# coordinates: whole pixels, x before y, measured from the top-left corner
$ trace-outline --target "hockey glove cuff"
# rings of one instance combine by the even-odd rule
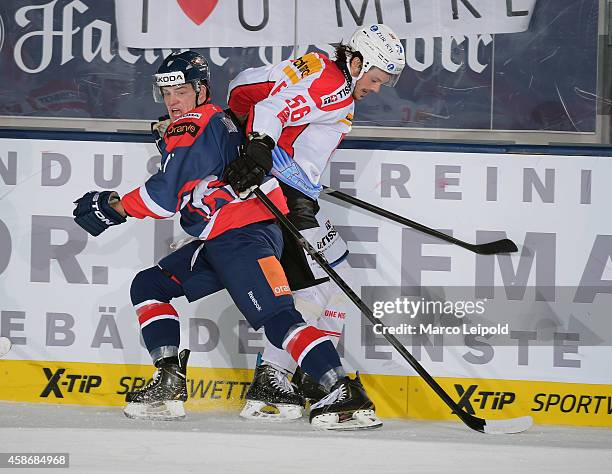
[[[171,123],[171,118],[167,115],[159,117],[157,122],[151,122],[151,132],[153,136],[154,140],[159,152],[163,154],[163,147],[162,149],[163,138],[167,129]]]

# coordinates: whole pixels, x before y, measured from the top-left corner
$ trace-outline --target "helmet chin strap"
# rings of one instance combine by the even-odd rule
[[[202,91],[202,84],[198,84],[196,89],[195,85],[194,88],[195,93],[196,91],[196,107],[207,103],[209,102],[211,98],[210,96],[210,92],[209,88],[205,85],[204,86],[205,94],[205,98],[203,102],[199,104],[199,98]]]
[[[207,88],[206,91],[205,98],[201,103],[200,100],[200,95],[202,91],[202,87],[201,84],[196,85],[198,86],[194,85],[194,90],[196,95],[195,100],[195,107],[197,107],[206,103],[208,98],[207,95],[208,97]]]
[[[192,82],[192,87],[194,88],[195,96],[195,107],[199,106],[199,99],[201,90],[201,86]]]

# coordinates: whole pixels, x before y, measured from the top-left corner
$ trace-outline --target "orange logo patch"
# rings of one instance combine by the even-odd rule
[[[264,274],[267,281],[275,296],[278,297],[285,295],[290,295],[291,293],[284,271],[278,259],[274,256],[271,256],[263,258],[257,260]]]
[[[195,137],[200,129],[200,126],[193,122],[183,122],[173,125],[167,130],[166,134],[169,136],[178,136],[183,135],[187,133],[193,137]]]

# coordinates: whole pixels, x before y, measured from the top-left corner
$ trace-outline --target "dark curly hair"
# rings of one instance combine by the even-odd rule
[[[356,57],[363,61],[363,57],[361,53],[357,51],[353,51],[347,44],[342,43],[338,43],[335,47],[335,55],[334,62],[341,70],[343,72],[349,83],[352,81],[352,77],[348,68],[349,61]]]

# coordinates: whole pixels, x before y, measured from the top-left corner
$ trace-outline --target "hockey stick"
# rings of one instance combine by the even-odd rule
[[[254,188],[253,192],[260,200],[275,216],[282,226],[286,228],[305,250],[323,269],[329,276],[373,324],[381,325],[383,335],[400,354],[457,416],[470,428],[479,432],[493,434],[516,433],[524,431],[533,425],[533,421],[530,416],[501,420],[486,420],[475,416],[463,410],[433,378],[427,371],[408,351],[395,336],[384,330],[385,326],[376,318],[371,310],[333,269],[322,255],[314,249],[310,243],[303,237],[299,231],[281,212],[260,188]]]
[[[427,234],[457,245],[479,254],[488,255],[503,253],[512,253],[518,250],[516,245],[511,239],[503,239],[491,242],[480,244],[473,244],[465,242],[448,235],[419,223],[393,213],[384,209],[363,201],[347,194],[332,189],[324,185],[324,193],[345,202],[391,220],[420,231]]]

